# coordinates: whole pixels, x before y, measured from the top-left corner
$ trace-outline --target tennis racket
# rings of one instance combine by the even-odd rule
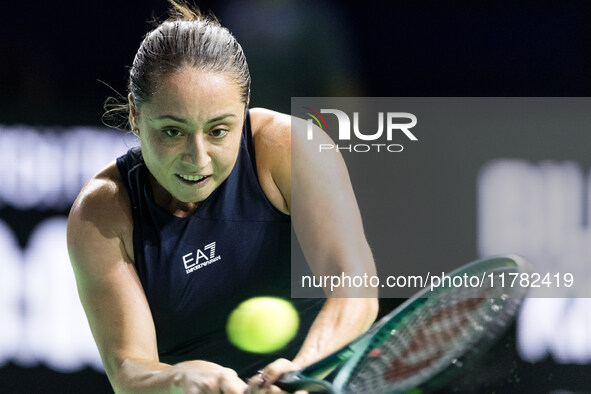
[[[518,283],[521,274],[529,272],[530,264],[522,258],[511,254],[477,260],[447,274],[451,279],[445,280],[436,287],[426,287],[377,322],[365,333],[346,346],[327,357],[301,370],[284,374],[275,384],[285,391],[307,390],[316,392],[345,393],[399,393],[411,390],[416,393],[432,391],[446,383],[467,363],[486,351],[513,320],[527,290]],[[461,281],[454,277],[470,278],[478,276],[479,286],[456,286]],[[317,378],[342,365],[332,382]],[[469,284],[476,284],[475,280]]]

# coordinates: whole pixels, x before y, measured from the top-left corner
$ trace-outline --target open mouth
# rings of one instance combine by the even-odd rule
[[[210,177],[210,175],[203,176],[199,175],[186,175],[176,174],[177,177],[186,184],[191,185],[201,185],[205,183]]]

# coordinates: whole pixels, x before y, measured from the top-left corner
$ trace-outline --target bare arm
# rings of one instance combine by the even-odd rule
[[[117,393],[151,393],[184,392],[192,388],[210,389],[214,392],[223,386],[225,392],[238,393],[243,391],[245,385],[232,370],[204,361],[191,361],[177,364],[173,366],[159,362],[155,330],[149,306],[134,266],[131,239],[133,227],[127,193],[120,181],[116,166],[112,165],[89,182],[73,205],[68,221],[68,248],[77,283],[79,294],[110,382]]]
[[[361,218],[345,164],[340,154],[333,152],[317,152],[318,143],[332,143],[325,133],[317,129],[313,141],[306,140],[306,124],[300,120],[292,120],[290,116],[264,110],[252,110],[254,126],[267,131],[257,144],[257,165],[262,187],[273,204],[278,208],[292,215],[292,222],[306,258],[316,275],[375,275],[375,264],[364,234]],[[298,367],[310,364],[340,348],[369,328],[377,314],[377,289],[366,288],[356,289],[341,288],[331,294],[314,323],[301,349],[293,362]],[[272,364],[264,370],[271,381],[288,367],[285,363],[279,362],[276,367]],[[259,153],[263,155],[259,163]]]

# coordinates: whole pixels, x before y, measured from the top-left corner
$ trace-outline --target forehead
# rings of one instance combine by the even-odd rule
[[[186,66],[169,75],[164,77],[159,81],[155,90],[146,106],[147,110],[154,116],[164,113],[185,117],[208,116],[217,112],[240,111],[243,107],[240,87],[230,75],[224,73],[202,70],[192,67]]]

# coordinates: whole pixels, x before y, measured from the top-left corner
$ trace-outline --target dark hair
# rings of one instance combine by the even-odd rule
[[[222,27],[214,15],[204,16],[198,9],[189,5],[182,0],[168,0],[171,5],[168,19],[146,34],[135,56],[129,75],[128,90],[136,105],[149,101],[157,86],[158,81],[185,66],[191,66],[198,69],[229,74],[240,88],[243,102],[248,103],[250,92],[250,74],[242,48],[228,29]],[[118,99],[110,98],[105,103],[104,120],[112,120],[130,112],[127,104],[117,104]],[[114,126],[120,127],[122,122]]]

